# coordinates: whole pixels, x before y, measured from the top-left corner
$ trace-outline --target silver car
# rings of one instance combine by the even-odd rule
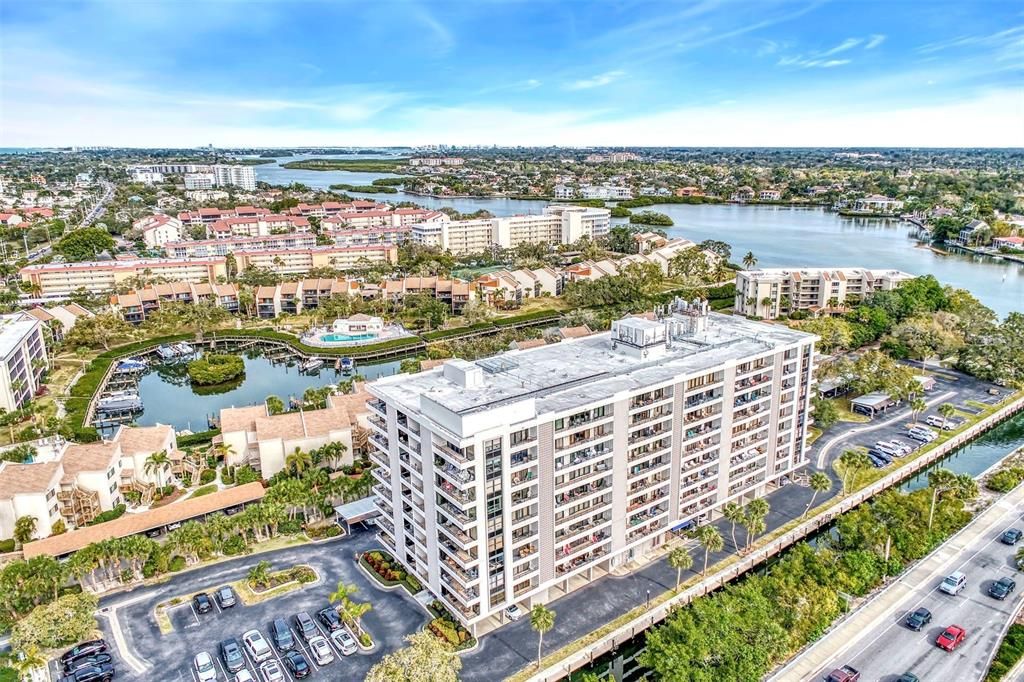
[[[260,665],[260,672],[263,682],[285,682],[286,679],[279,665],[276,660],[269,660]]]
[[[353,637],[349,634],[347,630],[341,629],[331,633],[330,637],[334,644],[343,655],[348,656],[356,652],[357,646]]]
[[[309,638],[308,645],[314,659],[318,665],[323,666],[331,663],[334,659],[334,655],[330,646],[326,639],[320,635]]]

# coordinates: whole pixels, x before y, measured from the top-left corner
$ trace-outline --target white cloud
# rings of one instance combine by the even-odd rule
[[[847,38],[839,44],[832,48],[822,53],[821,56],[829,56],[846,51],[855,47],[863,42],[861,38]]]
[[[613,70],[585,79],[577,80],[567,84],[565,88],[569,90],[580,90],[589,89],[606,86],[625,75],[625,70]]]
[[[875,48],[882,44],[886,39],[887,36],[883,34],[873,34],[867,43],[864,47],[865,50],[870,50]]]
[[[801,68],[833,68],[851,63],[851,59],[835,59],[829,60],[818,58],[806,58],[802,56],[788,57],[781,58],[778,62],[778,66],[793,66]]]

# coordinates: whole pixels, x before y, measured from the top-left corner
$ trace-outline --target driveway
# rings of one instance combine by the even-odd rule
[[[363,679],[371,666],[386,653],[402,647],[404,637],[421,628],[430,617],[404,590],[383,591],[356,566],[355,558],[358,553],[377,546],[373,532],[358,529],[351,536],[321,543],[291,547],[251,557],[241,557],[176,576],[164,584],[145,587],[101,600],[100,624],[106,639],[112,644],[120,680],[195,680],[191,667],[194,655],[205,650],[217,659],[219,680],[228,679],[218,655],[218,643],[232,636],[240,641],[243,633],[253,628],[258,629],[269,639],[268,626],[273,619],[281,617],[291,621],[291,616],[303,610],[316,618],[316,612],[329,605],[328,596],[340,581],[358,586],[357,601],[370,601],[374,607],[362,619],[363,626],[374,636],[376,646],[373,651],[344,657],[335,651],[335,662],[313,672],[311,679],[336,680]],[[213,612],[199,615],[186,603],[171,611],[171,620],[175,628],[171,634],[161,635],[153,615],[154,605],[171,597],[215,588],[243,577],[257,560],[269,560],[276,570],[302,563],[312,566],[323,579],[299,590],[252,606],[239,605],[222,611],[216,605]],[[246,664],[257,680],[254,662],[249,658]],[[297,638],[300,650],[305,645]]]

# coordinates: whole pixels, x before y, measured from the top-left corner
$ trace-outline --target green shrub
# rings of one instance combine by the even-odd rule
[[[191,497],[194,498],[203,496],[211,494],[217,492],[218,488],[215,484],[211,484],[198,488],[192,493]]]
[[[90,526],[95,525],[116,519],[123,515],[126,511],[126,507],[123,503],[117,505],[111,510],[102,512],[98,515],[90,522],[86,525]]]
[[[6,539],[4,540],[0,540],[0,553],[7,553],[15,551],[16,543],[14,539]]]
[[[231,536],[223,543],[222,550],[223,554],[230,556],[234,556],[242,554],[246,552],[248,548],[244,540],[241,536],[236,534]]]
[[[302,531],[301,523],[297,520],[288,519],[281,522],[278,526],[278,532],[282,534],[296,534]]]
[[[985,487],[993,491],[1003,493],[1010,491],[1019,484],[1021,479],[1011,470],[1000,470],[988,477],[985,483]]]
[[[216,479],[216,471],[212,469],[204,469],[200,475],[200,484],[204,485],[210,483]]]
[[[220,434],[220,429],[214,429],[177,437],[177,444],[179,448],[195,446],[209,443],[216,436]]]
[[[240,486],[246,484],[262,480],[259,473],[249,465],[244,465],[236,468],[234,475],[235,483]]]
[[[997,682],[1003,679],[1024,654],[1024,625],[1018,624],[1012,624],[1008,630],[997,651],[985,678],[985,682]]]
[[[179,555],[175,555],[170,561],[168,567],[169,572],[176,572],[180,571],[184,569],[186,564],[185,558]]]
[[[207,354],[200,358],[189,362],[187,370],[189,378],[193,384],[201,386],[211,386],[226,383],[242,377],[245,372],[244,360],[240,356],[223,354]]]

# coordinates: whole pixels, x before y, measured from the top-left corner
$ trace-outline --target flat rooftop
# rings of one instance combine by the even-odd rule
[[[16,348],[20,345],[39,323],[34,317],[21,313],[14,313],[0,316],[0,358],[5,358]]]
[[[535,348],[510,351],[472,363],[456,362],[470,368],[475,365],[484,369],[482,385],[467,388],[445,377],[443,366],[416,374],[402,374],[377,380],[372,385],[373,391],[412,410],[420,411],[420,399],[423,395],[459,415],[465,415],[524,400],[535,399],[537,414],[562,411],[589,404],[597,398],[662,383],[679,376],[695,375],[732,361],[737,362],[815,337],[783,326],[752,321],[742,317],[710,313],[706,331],[693,336],[673,339],[671,348],[648,357],[613,347],[611,331]],[[639,326],[661,327],[662,322],[634,319]]]

